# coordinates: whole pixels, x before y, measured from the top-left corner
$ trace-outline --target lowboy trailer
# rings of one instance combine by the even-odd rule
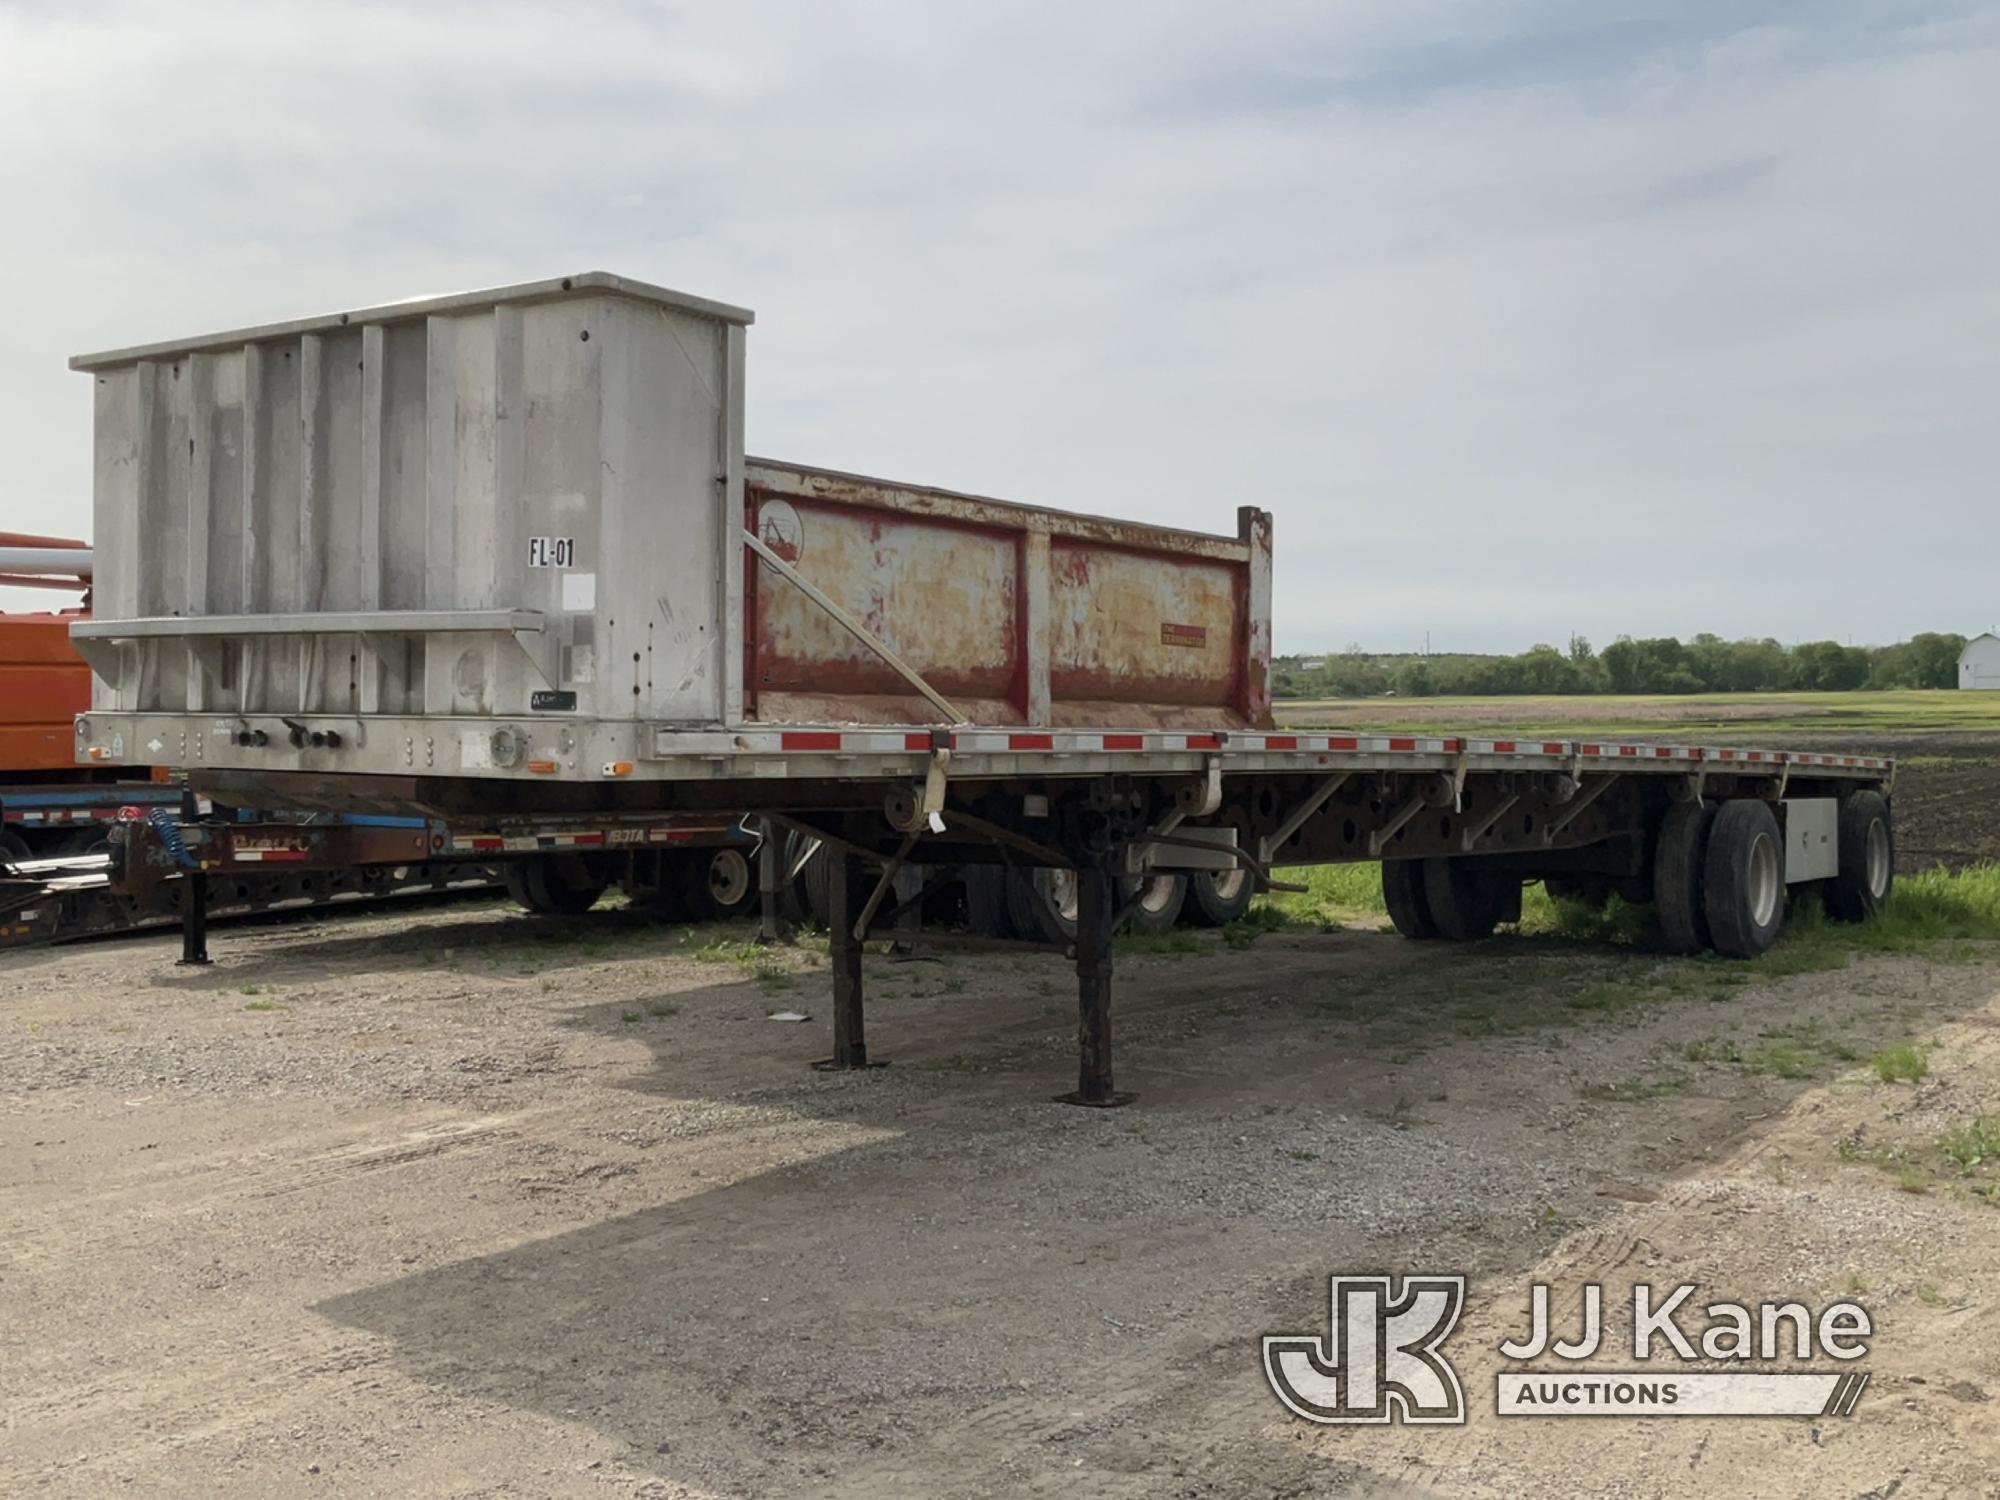
[[[1243,506],[1233,536],[1171,530],[744,456],[745,311],[600,272],[82,356],[96,383],[97,612],[71,632],[95,672],[92,709],[75,723],[78,759],[161,757],[221,806],[286,806],[464,824],[754,816],[826,848],[835,1067],[867,1066],[861,954],[945,880],[963,879],[976,930],[927,942],[1061,950],[1079,976],[1078,1104],[1116,1104],[1110,1031],[1113,934],[1158,872],[1279,889],[1283,867],[1378,859],[1394,925],[1412,939],[1477,940],[1516,916],[1529,879],[1579,898],[1652,900],[1672,946],[1747,958],[1777,940],[1791,888],[1820,885],[1835,916],[1861,919],[1887,900],[1894,871],[1889,760],[1704,746],[1277,732],[1269,715],[1271,517]],[[525,854],[546,893],[603,883],[603,854]],[[999,895],[1014,912],[1011,941],[976,929]],[[778,840],[765,840],[765,889],[775,889]]]

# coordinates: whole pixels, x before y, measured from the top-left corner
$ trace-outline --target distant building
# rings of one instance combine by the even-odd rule
[[[1959,688],[2000,691],[2000,637],[1988,632],[1968,640],[1961,654],[1959,665]]]

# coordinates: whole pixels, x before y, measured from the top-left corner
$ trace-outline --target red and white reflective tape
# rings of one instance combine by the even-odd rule
[[[1159,752],[1278,752],[1457,753],[1464,742],[1455,738],[1305,734],[1270,734],[1241,731],[1174,732],[1154,731],[994,730],[976,729],[938,732],[943,745],[957,753],[1022,753],[1085,754]],[[737,750],[752,753],[799,752],[847,755],[928,752],[933,748],[933,732],[825,729],[741,733],[734,737]]]
[[[1887,771],[1893,763],[1887,759],[1653,744],[1307,733],[967,729],[931,730],[828,727],[764,732],[746,731],[733,735],[731,748],[740,753],[816,753],[845,756],[930,752],[935,742],[963,754],[1227,753],[1476,755],[1531,757],[1810,765]]]

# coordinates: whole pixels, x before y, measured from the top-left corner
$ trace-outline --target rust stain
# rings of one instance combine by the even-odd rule
[[[810,541],[801,571],[978,723],[1023,724],[1030,712],[1049,724],[1181,728],[1241,728],[1269,718],[1266,668],[1244,657],[1267,649],[1266,633],[1246,617],[1255,546],[1140,525],[1097,520],[803,471],[781,477],[760,470],[752,492],[763,507],[782,497]],[[765,578],[750,601],[757,715],[764,721],[923,722],[931,712],[887,663],[797,590]]]

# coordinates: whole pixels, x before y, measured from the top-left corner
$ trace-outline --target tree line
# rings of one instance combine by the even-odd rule
[[[1362,696],[1655,694],[1733,693],[1953,687],[1964,636],[1952,633],[1922,633],[1893,646],[1857,647],[1826,640],[1787,646],[1771,638],[1730,641],[1705,632],[1684,643],[1676,638],[1618,639],[1598,652],[1584,636],[1572,636],[1566,650],[1540,643],[1517,655],[1407,655],[1367,653],[1357,646],[1327,657],[1284,656],[1273,662],[1273,685],[1276,696],[1301,698]]]

